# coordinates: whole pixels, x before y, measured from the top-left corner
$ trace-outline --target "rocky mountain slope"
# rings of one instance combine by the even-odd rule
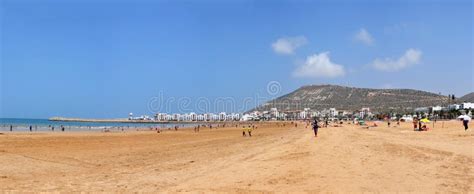
[[[474,102],[474,92],[470,92],[472,93],[467,94],[457,100],[460,102]]]
[[[257,108],[257,110],[269,110],[274,107],[281,111],[289,111],[302,110],[305,108],[310,108],[314,110],[320,110],[330,108],[336,108],[340,110],[354,111],[366,107],[370,108],[374,111],[405,110],[411,110],[418,107],[441,105],[447,105],[450,99],[446,96],[418,90],[408,89],[380,89],[358,88],[333,85],[308,85],[300,88],[290,93],[275,99],[264,104]]]

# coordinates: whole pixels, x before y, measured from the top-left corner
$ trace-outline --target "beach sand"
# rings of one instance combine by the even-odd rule
[[[5,132],[0,135],[0,188],[1,192],[16,191],[50,192],[54,191],[73,192],[81,191],[90,192],[128,192],[132,191],[151,192],[235,192],[239,193],[258,192],[425,192],[450,192],[473,193],[474,170],[473,153],[474,135],[472,121],[468,132],[464,131],[459,121],[444,122],[444,128],[441,128],[443,122],[438,121],[432,130],[425,132],[414,132],[410,123],[404,123],[399,127],[387,128],[386,123],[380,123],[379,127],[366,129],[359,126],[345,124],[341,127],[320,128],[318,139],[314,137],[311,129],[300,123],[297,127],[287,124],[284,128],[273,123],[267,123],[254,130],[251,138],[241,136],[242,128],[223,128],[215,129],[201,128],[201,132],[195,134],[192,129],[159,133],[148,131],[134,131],[105,133],[97,132],[69,132],[13,133]]]

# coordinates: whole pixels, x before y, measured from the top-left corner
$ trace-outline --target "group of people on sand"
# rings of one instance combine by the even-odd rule
[[[429,129],[427,125],[425,125],[427,124],[421,121],[423,119],[418,119],[416,116],[413,120],[413,123],[414,131],[428,131]]]
[[[198,125],[194,127],[194,132],[199,132],[200,130],[200,125]]]
[[[429,128],[426,123],[422,121],[428,118],[426,117],[424,117],[420,119],[417,118],[419,117],[415,117],[413,120],[413,125],[414,131],[428,131],[429,129]],[[463,126],[466,132],[468,129],[469,119],[461,119],[463,123]],[[436,120],[435,121],[436,123]]]
[[[252,136],[252,130],[256,129],[255,128],[255,125],[243,125],[242,128],[242,136],[245,137],[246,137],[248,133],[249,138],[250,137]]]

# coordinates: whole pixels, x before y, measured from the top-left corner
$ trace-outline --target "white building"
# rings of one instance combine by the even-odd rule
[[[299,119],[306,119],[307,117],[307,115],[306,111],[301,111],[299,114]]]
[[[456,104],[450,104],[452,105],[448,105],[448,110],[459,110],[460,109],[460,105]]]
[[[277,118],[281,115],[278,115],[281,113],[279,113],[277,108],[272,108],[271,107],[270,112],[271,117],[276,118]]]
[[[197,114],[197,121],[204,121],[204,115],[203,114],[199,114],[198,116]]]
[[[335,109],[337,108],[330,108],[329,111],[329,116],[332,117],[336,117],[338,114],[337,110]]]
[[[319,111],[311,111],[310,115],[311,117],[312,118],[317,117],[321,117],[322,115],[323,114]]]
[[[180,121],[181,119],[181,115],[176,113],[172,115],[172,120],[176,121]]]
[[[211,121],[218,121],[219,119],[219,115],[213,114],[211,112]]]
[[[362,108],[360,112],[359,113],[359,117],[363,119],[372,115],[371,114],[370,108]]]
[[[155,116],[155,120],[160,121],[168,121],[166,118],[167,114],[165,113],[157,113]]]
[[[240,114],[236,113],[232,113],[230,119],[234,121],[236,121],[240,120]]]
[[[253,116],[249,114],[244,114],[240,119],[240,121],[250,121],[254,120],[254,116]]]
[[[307,119],[311,118],[310,108],[304,108],[303,111],[302,110],[299,114],[299,119]]]
[[[197,114],[193,112],[192,111],[189,115],[189,120],[192,121],[196,121],[197,119]]]
[[[219,112],[219,117],[217,118],[221,121],[222,121],[226,120],[227,116],[225,112],[221,112],[220,114]]]
[[[414,110],[415,112],[424,113],[429,113],[429,110],[431,110],[427,107],[418,107],[420,108],[415,108]]]
[[[442,110],[444,108],[440,106],[435,106],[433,107],[432,108],[432,112],[438,112]]]
[[[469,102],[465,102],[465,103],[460,104],[459,108],[464,110],[469,109],[474,109],[474,103]]]
[[[411,115],[404,115],[401,117],[401,121],[402,120],[406,122],[414,121],[413,120],[413,116]]]

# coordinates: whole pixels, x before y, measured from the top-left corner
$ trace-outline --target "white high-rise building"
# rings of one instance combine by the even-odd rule
[[[219,115],[213,114],[211,112],[211,120],[214,121],[218,121],[219,119]]]
[[[364,119],[365,118],[371,116],[370,108],[362,108],[360,112],[359,113],[360,118]]]
[[[193,112],[192,111],[189,115],[190,119],[190,121],[196,121],[197,119],[197,114]]]
[[[335,109],[337,108],[330,108],[329,111],[329,116],[332,117],[336,117],[338,114],[337,110]]]
[[[278,118],[280,116],[277,108],[272,108],[271,107],[270,112],[271,117],[276,118]]]
[[[221,121],[225,121],[226,117],[226,113],[225,112],[221,112],[220,114],[219,112],[219,117],[217,118]]]
[[[467,102],[460,104],[460,107],[458,108],[463,109],[474,109],[474,103],[468,102]]]
[[[198,116],[197,114],[197,121],[204,121],[204,115],[203,114],[199,114]]]
[[[450,104],[452,105],[448,105],[448,110],[459,110],[460,109],[460,105],[456,104]]]

